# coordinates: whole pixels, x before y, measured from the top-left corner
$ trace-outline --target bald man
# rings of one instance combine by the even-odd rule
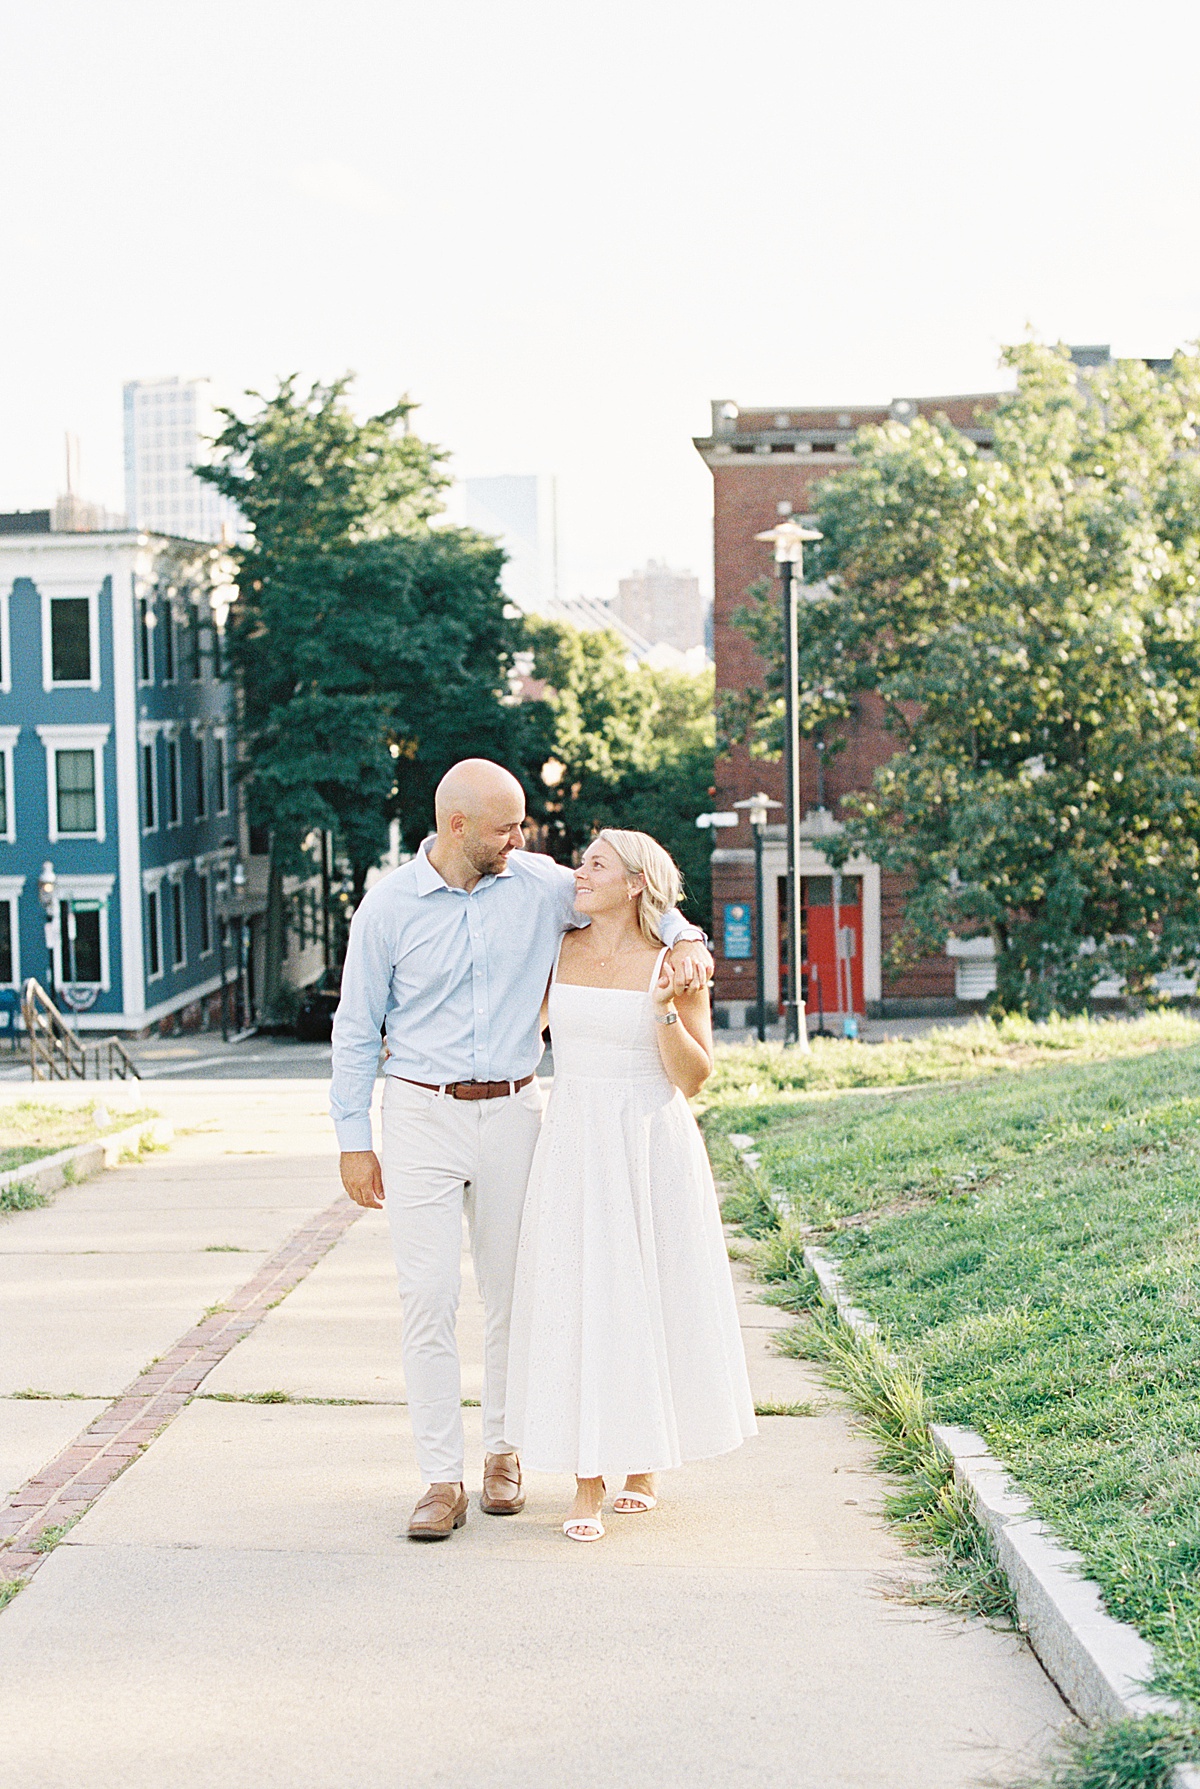
[[[524,1506],[519,1461],[505,1444],[505,1384],[514,1271],[526,1185],[541,1118],[541,1097],[534,1075],[541,1053],[540,1006],[563,931],[587,922],[575,913],[572,870],[522,848],[525,801],[520,783],[499,765],[477,758],[454,765],[435,791],[436,839],[368,892],[353,919],[334,1029],[331,1109],[341,1150],[341,1177],[348,1196],[365,1208],[386,1208],[403,1303],[402,1353],[418,1463],[428,1488],[414,1509],[408,1532],[413,1540],[443,1540],[467,1520],[460,1372],[455,1333],[464,1207],[486,1320],[482,1412],[485,1456],[482,1510],[491,1515],[515,1514]],[[700,932],[673,910],[663,920],[677,991],[708,983],[713,965]],[[382,1031],[387,1032],[381,1159],[374,1153],[370,1111]]]

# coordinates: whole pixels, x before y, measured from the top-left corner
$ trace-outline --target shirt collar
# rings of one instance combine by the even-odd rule
[[[440,888],[462,894],[462,889],[452,890],[429,860],[427,850],[431,840],[427,839],[420,844],[414,860],[414,873],[418,895],[423,896]],[[483,877],[476,886],[480,888],[502,877],[512,877],[511,855],[502,871],[496,874]]]

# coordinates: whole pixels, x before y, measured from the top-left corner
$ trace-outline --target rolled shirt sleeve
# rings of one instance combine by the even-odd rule
[[[339,1005],[333,1022],[331,1111],[340,1150],[363,1151],[372,1149],[371,1103],[381,1047],[382,1029],[390,998],[393,967],[387,930],[377,907],[368,897],[357,911],[351,923]]]

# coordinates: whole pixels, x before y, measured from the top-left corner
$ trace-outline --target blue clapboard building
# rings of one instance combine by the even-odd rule
[[[133,530],[55,533],[48,511],[0,516],[0,986],[18,987],[30,974],[68,997],[84,1029],[141,1030],[165,1021],[198,1024],[221,984],[216,905],[218,885],[238,851],[231,692],[221,661],[222,632],[232,590],[220,547]],[[50,925],[38,891],[45,863],[54,866]]]

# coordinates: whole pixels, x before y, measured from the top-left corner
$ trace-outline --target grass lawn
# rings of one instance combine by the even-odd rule
[[[27,1099],[0,1106],[0,1171],[13,1169],[81,1142],[94,1139],[156,1115],[152,1110],[114,1113],[105,1125],[97,1126],[94,1120],[94,1105],[106,1103],[101,1099],[83,1106],[59,1106]]]
[[[1082,1551],[1114,1614],[1135,1624],[1160,1650],[1162,1687],[1200,1706],[1200,1026],[1171,1016],[1137,1023],[1053,1027],[1055,1042],[982,1025],[973,1041],[959,1032],[894,1047],[873,1084],[854,1057],[852,1086],[927,1083],[910,1091],[869,1095],[802,1091],[807,1064],[760,1065],[768,1051],[744,1051],[717,1082],[705,1122],[717,1162],[730,1163],[729,1132],[751,1133],[762,1158],[755,1184],[740,1170],[739,1214],[766,1242],[767,1272],[787,1281],[804,1241],[820,1241],[838,1260],[857,1299],[879,1320],[890,1344],[921,1373],[934,1416],[978,1428],[1062,1538]]]

